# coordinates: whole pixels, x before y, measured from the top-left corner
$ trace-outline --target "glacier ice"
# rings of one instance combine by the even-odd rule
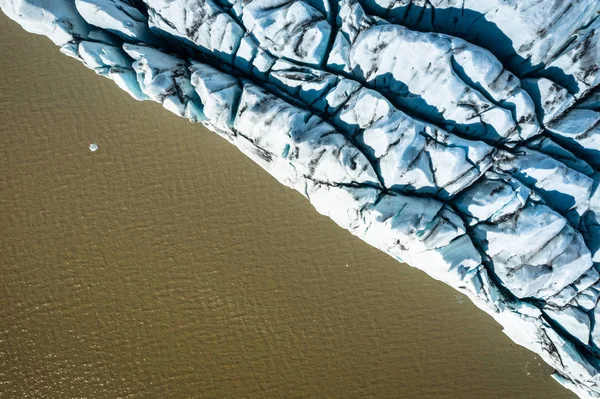
[[[535,352],[555,369],[554,378],[581,397],[600,398],[600,311],[600,63],[600,3],[596,0],[252,0],[0,0],[0,9],[28,31],[47,36],[65,53],[111,80],[137,100],[154,100],[175,114],[204,125],[228,140],[282,183],[300,192],[323,214],[368,243],[454,287],[497,320],[511,339]]]

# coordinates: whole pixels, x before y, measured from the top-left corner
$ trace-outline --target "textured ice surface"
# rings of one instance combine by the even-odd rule
[[[511,339],[537,353],[556,370],[555,379],[582,397],[600,398],[600,328],[596,323],[600,293],[600,173],[600,3],[596,0],[337,0],[0,0],[2,10],[29,31],[48,36],[67,54],[114,81],[136,99],[158,101],[171,112],[208,127],[238,147],[282,183],[300,192],[323,214],[372,245],[456,288],[499,322]]]

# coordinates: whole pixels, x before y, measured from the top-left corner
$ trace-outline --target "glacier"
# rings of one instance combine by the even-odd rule
[[[537,353],[555,370],[553,378],[583,398],[600,398],[600,305],[600,7],[598,0],[54,0],[0,0],[0,9],[29,32],[49,37],[64,53],[111,80],[137,100],[154,100],[175,114],[202,124],[229,141],[283,184],[303,194],[318,211],[373,246],[455,288],[502,325],[505,333],[515,342]]]

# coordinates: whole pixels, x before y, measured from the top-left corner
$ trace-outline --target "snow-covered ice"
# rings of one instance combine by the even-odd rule
[[[203,124],[232,143],[282,183],[300,192],[323,214],[368,243],[452,286],[497,320],[511,339],[539,354],[555,371],[554,378],[583,398],[600,398],[600,311],[600,80],[600,3],[596,0],[565,1],[559,0],[253,0],[0,0],[2,11],[30,32],[48,36],[66,54],[113,81],[137,100],[154,100],[175,114]]]

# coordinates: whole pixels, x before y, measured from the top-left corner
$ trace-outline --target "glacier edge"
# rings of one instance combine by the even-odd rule
[[[535,352],[556,370],[555,379],[581,397],[600,398],[600,328],[595,323],[600,293],[599,181],[600,107],[597,102],[600,80],[600,4],[585,0],[570,8],[544,7],[546,0],[527,0],[528,10],[497,13],[489,17],[509,37],[516,35],[506,23],[530,12],[549,13],[547,26],[536,27],[513,55],[504,48],[486,49],[486,35],[466,34],[463,25],[484,32],[480,22],[462,18],[454,30],[440,19],[450,2],[418,0],[408,12],[406,0],[383,6],[376,1],[262,0],[144,0],[0,0],[0,9],[30,32],[47,36],[66,54],[113,81],[137,100],[154,100],[175,114],[203,124],[232,143],[282,183],[306,196],[317,210],[368,243],[456,288],[498,321],[513,341]],[[497,1],[463,2],[463,12],[484,13]],[[531,66],[519,69],[518,57],[531,59]],[[564,16],[579,15],[579,24]]]

